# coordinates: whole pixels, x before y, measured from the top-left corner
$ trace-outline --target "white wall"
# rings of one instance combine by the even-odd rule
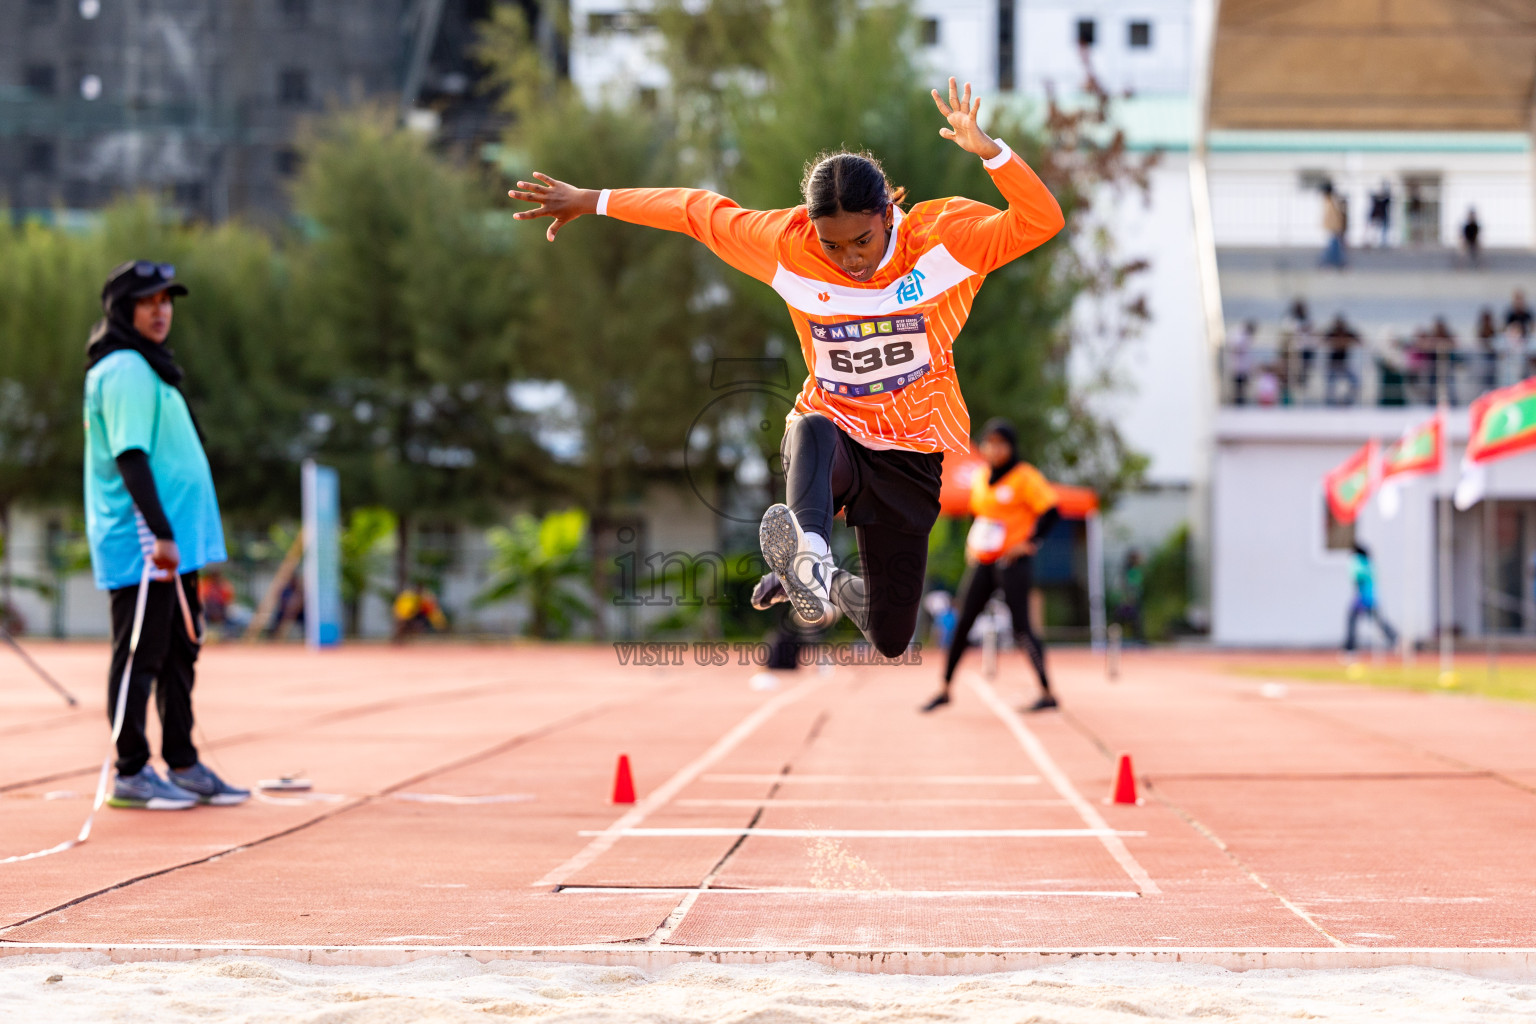
[[[1084,80],[1083,57],[1077,45],[1077,20],[1087,18],[1096,21],[1096,41],[1088,56],[1101,83],[1111,92],[1182,93],[1189,91],[1191,3],[1187,0],[1018,0],[1021,19],[1017,80],[1024,91],[1040,95],[1053,88],[1058,95],[1076,92]],[[1128,44],[1128,24],[1132,21],[1150,21],[1152,28],[1150,48],[1133,50]]]
[[[1099,399],[1096,407],[1114,419],[1131,446],[1151,457],[1147,479],[1158,485],[1185,483],[1203,475],[1205,459],[1205,412],[1211,406],[1211,366],[1204,337],[1193,231],[1187,155],[1169,152],[1153,172],[1149,205],[1137,196],[1101,196],[1102,216],[1112,227],[1120,259],[1145,257],[1151,269],[1131,280],[1130,290],[1147,294],[1151,320],[1140,337],[1123,343],[1116,366],[1128,389]],[[1091,331],[1095,311],[1087,307],[1078,311],[1078,325]]]
[[[1217,441],[1212,481],[1213,640],[1222,645],[1339,646],[1353,589],[1349,552],[1325,550],[1322,477],[1371,437],[1388,441],[1431,414],[1429,409],[1397,410],[1225,409],[1217,416]],[[1434,495],[1455,485],[1453,467],[1442,481],[1423,479],[1408,484],[1398,517],[1385,520],[1372,500],[1357,523],[1358,536],[1372,551],[1381,608],[1388,620],[1414,638],[1430,639],[1436,619],[1434,581],[1437,576]],[[1477,515],[1457,519],[1457,623],[1471,633],[1481,627],[1475,592],[1480,572]],[[1490,475],[1489,493],[1497,499],[1529,499],[1536,495],[1536,454],[1525,454],[1497,463]],[[1448,466],[1458,466],[1467,431],[1465,409],[1451,412]]]

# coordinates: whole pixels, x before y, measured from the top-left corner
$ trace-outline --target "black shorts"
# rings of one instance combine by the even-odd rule
[[[845,509],[845,521],[851,527],[878,524],[900,532],[928,535],[939,515],[943,453],[926,453],[901,450],[877,450],[866,448],[839,429],[839,437],[851,474],[851,485],[846,493],[834,496],[835,510]]]

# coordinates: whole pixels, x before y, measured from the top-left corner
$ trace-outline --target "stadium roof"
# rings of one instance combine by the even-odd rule
[[[1216,129],[1471,131],[1532,131],[1536,108],[1536,4],[1528,0],[1220,0],[1211,85],[1210,126]]]

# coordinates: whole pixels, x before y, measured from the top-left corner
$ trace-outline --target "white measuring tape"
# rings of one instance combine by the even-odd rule
[[[87,841],[90,835],[95,816],[105,802],[110,773],[125,716],[126,702],[137,646],[140,640],[148,593],[148,585],[155,570],[151,561],[146,558],[137,593],[128,656],[118,688],[108,752],[102,763],[92,809],[76,837],[44,850],[0,859],[0,865],[32,860],[66,851]],[[199,646],[203,641],[202,632],[196,627],[182,580],[174,573],[171,577],[178,597],[184,626],[190,639]]]

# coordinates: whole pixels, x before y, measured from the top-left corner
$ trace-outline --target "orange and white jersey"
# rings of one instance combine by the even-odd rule
[[[856,282],[826,256],[804,206],[774,211],[749,211],[718,194],[698,189],[644,188],[602,190],[597,212],[629,222],[686,233],[700,241],[730,265],[771,286],[788,305],[810,373],[789,417],[819,411],[867,448],[968,452],[970,420],[954,369],[952,349],[986,274],[1051,239],[1065,223],[1058,203],[1032,170],[1001,141],[1002,152],[984,164],[1009,205],[1005,211],[962,197],[919,202],[906,214],[897,208],[887,251],[870,281]]]
[[[991,474],[986,466],[979,467],[972,479],[971,510],[975,518],[967,539],[967,552],[984,564],[995,562],[1010,548],[1031,537],[1040,516],[1059,503],[1057,492],[1035,467],[1025,462],[1018,462],[994,484],[990,482]]]

